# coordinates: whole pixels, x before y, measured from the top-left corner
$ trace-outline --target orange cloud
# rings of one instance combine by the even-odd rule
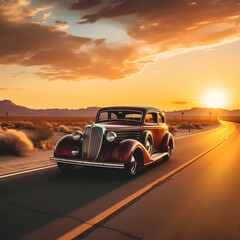
[[[21,88],[0,88],[0,91],[13,90],[24,90]]]
[[[50,15],[51,17],[51,13],[43,13],[42,16],[42,20],[44,20],[45,21]]]
[[[180,105],[185,105],[190,103],[192,102],[186,101],[172,101],[173,104]]]
[[[1,1],[0,10],[0,17],[4,19],[4,21],[9,22],[21,22],[27,20],[32,19],[34,15],[36,15],[38,12],[46,10],[56,6],[56,3],[53,3],[48,5],[44,5],[40,7],[31,8],[27,6],[31,5],[30,4],[30,1],[24,0],[3,0]]]
[[[174,49],[190,48],[200,46],[206,46],[222,42],[226,39],[233,39],[239,37],[239,22],[238,5],[235,0],[223,1],[200,1],[193,4],[188,0],[157,1],[153,0],[111,0],[107,1],[99,0],[80,0],[72,5],[71,10],[81,10],[96,11],[95,5],[99,7],[97,12],[83,16],[81,23],[93,23],[103,18],[109,18],[120,17],[117,21],[121,21],[122,16],[134,15],[136,17],[128,22],[124,19],[127,34],[134,40],[130,43],[108,43],[103,39],[97,39],[75,36],[63,31],[68,27],[68,22],[56,20],[54,25],[44,25],[34,22],[35,15],[40,12],[58,6],[54,3],[34,8],[30,8],[30,2],[25,0],[5,0],[1,2],[0,11],[0,64],[5,65],[17,64],[24,66],[40,66],[42,71],[36,74],[47,80],[76,80],[96,78],[102,78],[112,80],[124,78],[142,70],[147,63],[153,62],[154,57],[161,53]],[[48,17],[43,14],[43,19]]]
[[[75,36],[61,30],[67,26],[67,22],[55,21],[55,25],[43,25],[25,20],[34,16],[33,12],[37,12],[37,10],[32,11],[27,8],[28,2],[21,0],[18,1],[4,1],[12,4],[5,4],[0,13],[0,64],[6,65],[17,64],[24,66],[41,66],[42,71],[36,74],[46,79],[51,80],[63,79],[66,80],[76,80],[94,78],[103,78],[112,80],[126,77],[133,73],[139,72],[144,64],[135,62],[139,59],[137,48],[134,44],[107,44],[104,39],[94,39]],[[18,17],[18,22],[10,21],[10,19],[18,14],[17,7],[20,13],[28,13],[23,18]],[[46,9],[46,6],[37,9]],[[10,9],[15,9],[13,13]]]
[[[239,38],[240,34],[239,27],[240,16],[239,15],[239,2],[234,0],[222,1],[206,1],[192,2],[188,0],[175,0],[167,1],[145,0],[133,0],[129,1],[125,0],[111,0],[104,2],[104,6],[97,11],[87,15],[84,15],[80,24],[93,23],[103,18],[107,19],[117,17],[132,15],[136,16],[136,21],[132,20],[127,27],[127,33],[132,39],[144,41],[148,45],[154,45],[158,46],[158,53],[178,48],[186,48],[216,44],[226,39]],[[121,17],[117,19],[121,22]]]

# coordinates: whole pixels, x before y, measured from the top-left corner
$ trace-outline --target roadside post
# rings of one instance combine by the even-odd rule
[[[8,122],[8,112],[5,113],[6,117],[6,121]]]

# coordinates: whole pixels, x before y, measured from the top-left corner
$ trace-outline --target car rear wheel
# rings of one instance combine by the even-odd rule
[[[165,160],[169,160],[172,152],[172,148],[169,144],[168,146],[168,150],[167,155],[166,155],[162,158]]]
[[[67,174],[72,173],[74,169],[75,165],[71,164],[59,163],[60,162],[57,163],[58,167],[62,173]]]

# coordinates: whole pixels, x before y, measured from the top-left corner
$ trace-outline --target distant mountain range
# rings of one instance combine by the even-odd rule
[[[17,105],[12,102],[9,100],[4,100],[0,101],[0,115],[5,115],[7,111],[9,115],[56,115],[54,116],[61,115],[95,115],[100,108],[98,107],[93,107],[74,109],[57,109],[59,108],[51,109],[31,109],[23,106]],[[191,108],[193,109],[165,112],[166,116],[176,117],[181,116],[183,112],[185,117],[186,116],[191,117],[196,116],[207,116],[211,113],[212,116],[240,116],[240,110],[229,110],[217,108],[218,109],[212,108]]]
[[[66,109],[68,108],[62,109],[57,109],[59,108],[51,109],[31,109],[23,106],[17,105],[12,102],[9,100],[3,100],[1,101],[0,102],[0,115],[4,114],[5,115],[7,111],[9,115],[95,115],[99,108],[100,107],[92,107],[76,109]]]

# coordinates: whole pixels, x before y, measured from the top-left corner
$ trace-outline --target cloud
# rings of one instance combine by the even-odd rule
[[[5,21],[8,22],[21,22],[23,21],[32,19],[34,15],[36,15],[38,12],[47,10],[56,6],[56,3],[54,3],[33,8],[27,7],[29,6],[31,2],[30,1],[22,0],[3,0],[1,1],[0,10],[0,19]]]
[[[136,44],[116,44],[106,43],[104,39],[94,39],[75,36],[67,33],[62,30],[68,26],[66,22],[57,20],[54,25],[41,24],[34,22],[35,13],[40,9],[45,9],[51,6],[40,7],[34,10],[28,10],[28,1],[18,1],[6,1],[0,12],[0,64],[5,65],[11,65],[16,64],[24,66],[41,66],[41,71],[36,74],[47,80],[56,80],[60,79],[67,80],[76,80],[96,78],[102,78],[111,80],[123,78],[140,71],[143,65],[139,60],[139,54]],[[12,21],[13,16],[19,20]],[[28,14],[21,16],[23,12]]]
[[[42,20],[44,20],[45,21],[50,15],[51,17],[51,13],[43,13],[42,16]]]
[[[126,31],[129,36],[134,39],[144,41],[148,46],[155,45],[157,48],[157,53],[159,53],[173,49],[180,48],[188,48],[216,44],[227,39],[240,38],[240,25],[239,2],[235,0],[220,1],[210,0],[195,1],[183,0],[160,1],[154,0],[112,0],[105,1],[103,6],[97,11],[87,15],[81,16],[82,20],[79,24],[93,23],[101,19],[109,19],[118,17],[118,21],[122,21],[119,17],[131,15],[136,16],[135,20],[128,23]]]
[[[21,88],[0,88],[0,91],[13,90],[24,90]]]
[[[11,78],[12,76],[12,78],[16,78],[26,73],[25,71],[23,71],[16,73],[12,74]]]
[[[78,0],[78,2],[73,3],[73,4],[70,9],[71,10],[83,10],[88,9],[95,6],[99,5],[103,2],[100,0]]]
[[[172,101],[172,104],[181,105],[185,105],[190,103],[192,102],[186,101]]]
[[[56,7],[56,2],[32,8],[28,0],[2,0],[0,7],[0,65],[40,66],[41,71],[35,74],[45,79],[52,80],[64,79],[68,81],[102,78],[112,80],[125,78],[133,74],[141,71],[146,64],[152,62],[162,53],[179,49],[189,49],[197,47],[218,44],[227,40],[232,40],[240,37],[239,24],[240,20],[239,5],[235,0],[220,1],[212,0],[193,1],[185,0],[171,0],[167,1],[145,0],[80,0],[72,5],[71,10],[87,10],[88,14],[83,16],[80,24],[93,23],[101,19],[108,19],[122,22],[126,28],[126,33],[134,40],[127,43],[110,43],[104,39],[97,39],[75,36],[64,31],[68,26],[68,22],[56,20],[54,25],[36,23],[38,13]],[[48,13],[42,13],[43,20],[48,17]],[[131,16],[131,21],[126,21],[126,16]]]
[[[63,30],[69,27],[68,23],[65,21],[56,20],[55,22],[55,26],[57,30]]]

